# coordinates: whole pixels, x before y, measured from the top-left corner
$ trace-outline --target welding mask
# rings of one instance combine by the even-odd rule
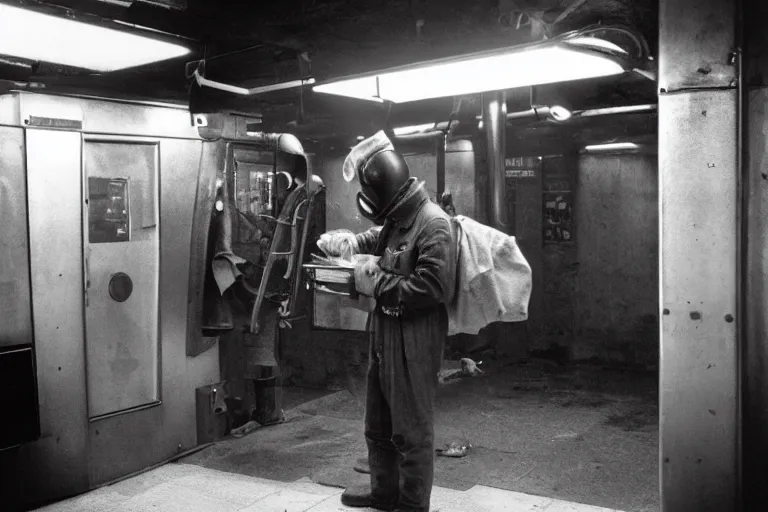
[[[377,224],[383,224],[385,214],[389,210],[402,188],[408,181],[410,176],[407,164],[400,154],[391,150],[383,150],[372,157],[358,169],[357,176],[360,183],[360,190],[357,195],[356,200],[358,209],[363,216]]]

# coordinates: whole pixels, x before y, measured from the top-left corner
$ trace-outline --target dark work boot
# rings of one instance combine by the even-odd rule
[[[370,485],[360,485],[347,488],[341,495],[341,503],[346,506],[364,508],[368,507],[387,512],[392,512],[397,509],[394,503],[387,504],[374,502],[371,495]]]

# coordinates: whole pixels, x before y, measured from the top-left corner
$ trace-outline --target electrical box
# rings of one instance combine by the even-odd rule
[[[227,434],[228,428],[228,418],[226,400],[226,394],[224,383],[219,383],[201,387],[196,389],[197,433],[197,441],[198,445],[213,442],[222,438]]]

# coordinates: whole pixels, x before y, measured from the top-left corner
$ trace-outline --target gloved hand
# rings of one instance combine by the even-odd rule
[[[358,293],[368,297],[373,297],[376,285],[382,271],[378,264],[379,258],[371,256],[365,257],[358,256],[356,260],[356,264],[354,272],[355,286]]]
[[[356,237],[352,232],[343,230],[335,230],[322,234],[318,242],[318,246],[327,256],[336,257],[341,257],[349,259],[359,252],[359,248]]]

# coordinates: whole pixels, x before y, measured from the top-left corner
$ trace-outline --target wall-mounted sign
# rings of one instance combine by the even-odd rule
[[[540,162],[538,158],[532,157],[506,157],[505,160],[505,168],[510,169],[532,169],[537,168]]]
[[[512,169],[506,169],[505,174],[506,178],[535,178],[536,174],[535,170],[530,169],[526,170]]]
[[[532,157],[507,157],[505,160],[505,174],[506,178],[537,178],[537,169],[539,169],[540,164],[539,160]]]

